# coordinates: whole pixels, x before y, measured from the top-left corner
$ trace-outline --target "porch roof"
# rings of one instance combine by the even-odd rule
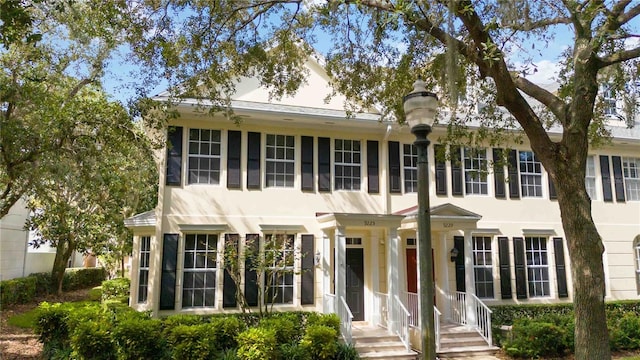
[[[483,218],[478,214],[450,203],[447,203],[436,206],[430,208],[431,220],[434,221],[448,221],[470,223],[476,223]],[[416,218],[418,213],[418,206],[414,206],[394,213],[395,214],[404,216],[402,224],[416,222]]]
[[[374,227],[399,228],[404,216],[395,214],[380,214],[358,213],[316,213],[316,218],[322,229],[342,226],[345,227]]]
[[[156,221],[155,210],[150,210],[133,216],[124,220],[124,225],[128,228],[153,227],[155,227]]]

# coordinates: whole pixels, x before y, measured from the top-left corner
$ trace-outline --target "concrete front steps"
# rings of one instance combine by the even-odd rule
[[[371,325],[365,322],[354,322],[352,327],[353,343],[360,356],[361,359],[390,360],[416,360],[418,355],[415,351],[407,350],[398,336],[388,333],[387,329]]]
[[[437,355],[441,359],[473,359],[477,360],[486,359],[497,359],[494,355],[500,348],[493,346],[489,346],[479,333],[475,329],[455,324],[442,324],[440,330],[440,348]]]

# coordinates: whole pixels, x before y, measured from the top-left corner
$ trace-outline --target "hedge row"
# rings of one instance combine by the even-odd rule
[[[26,277],[0,281],[0,308],[12,304],[24,304],[32,301],[37,297],[51,292],[53,285],[50,273],[35,273]],[[102,268],[72,268],[66,270],[63,280],[63,291],[70,291],[98,286],[106,277],[106,271]]]
[[[106,280],[102,282],[102,294],[101,301],[104,302],[113,301],[120,302],[124,304],[128,304],[129,299],[130,287],[130,279],[126,278],[114,278],[116,279]]]
[[[509,356],[520,358],[535,358],[558,357],[574,352],[574,332],[575,326],[573,308],[573,304],[555,304],[551,305],[505,305],[492,307],[492,324],[494,328],[495,342],[501,346]],[[631,300],[606,303],[607,321],[610,337],[610,348],[615,351],[640,349],[640,301]],[[512,325],[511,330],[505,338],[499,330],[502,325]]]
[[[279,313],[259,320],[253,316],[224,315],[220,316],[175,315],[162,319],[151,319],[148,313],[137,312],[123,305],[111,302],[107,304],[86,303],[42,304],[39,309],[40,313],[37,319],[36,332],[44,346],[44,356],[49,359],[60,359],[64,358],[117,360],[132,359],[178,359],[275,360],[285,359],[296,360],[343,360],[358,359],[357,351],[352,347],[343,344],[338,338],[340,322],[338,316],[299,312]]]

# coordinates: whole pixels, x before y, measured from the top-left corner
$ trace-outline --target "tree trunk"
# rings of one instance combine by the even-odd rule
[[[567,240],[571,265],[573,289],[573,298],[575,313],[575,358],[581,360],[602,360],[611,358],[604,300],[605,295],[604,280],[604,272],[602,259],[604,248],[602,241],[591,216],[591,203],[585,189],[584,179],[579,171],[569,171],[560,168],[557,175],[558,199],[564,229]]]
[[[75,245],[70,242],[61,241],[56,248],[56,254],[52,270],[52,281],[51,288],[55,290],[58,295],[62,294],[63,281],[67,262],[75,249]]]

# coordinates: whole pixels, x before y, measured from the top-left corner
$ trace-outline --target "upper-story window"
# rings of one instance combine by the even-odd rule
[[[295,234],[275,234],[266,236],[265,249],[266,274],[265,275],[266,296],[265,303],[270,304],[288,304],[293,302],[294,276],[294,246]]]
[[[622,163],[624,178],[626,193],[626,197],[628,201],[640,201],[640,158],[634,158],[622,157]]]
[[[220,178],[221,144],[221,133],[219,130],[197,129],[190,129],[189,133],[188,158],[188,184],[219,184]]]
[[[586,190],[591,200],[597,200],[596,182],[596,178],[595,161],[594,156],[588,156],[586,160],[586,165],[585,186]]]
[[[403,157],[404,179],[404,183],[405,193],[410,193],[417,192],[417,163],[418,159],[417,152],[417,148],[412,144],[403,144]]]
[[[519,169],[521,181],[521,185],[522,197],[542,197],[542,165],[533,151],[519,151]]]
[[[615,93],[612,87],[608,85],[604,85],[602,93],[603,99],[603,106],[604,114],[613,116],[617,115]]]
[[[182,304],[182,308],[197,307],[215,307],[215,302],[217,259],[217,247],[218,235],[212,234],[186,234],[185,239]]]
[[[335,171],[334,186],[335,190],[361,190],[361,146],[360,141],[354,140],[349,140],[335,139],[334,159]]]
[[[465,190],[466,194],[479,194],[486,195],[488,190],[487,179],[487,164],[486,149],[480,148],[464,148],[463,150],[464,177],[465,181]]]
[[[295,140],[294,136],[288,135],[278,135],[266,134],[266,160],[265,183],[267,187],[293,187],[295,175]]]
[[[531,297],[541,297],[550,296],[550,290],[549,269],[547,249],[547,238],[543,237],[525,237],[526,251],[527,275],[529,295]]]
[[[472,238],[473,242],[473,253],[475,284],[475,289],[476,295],[480,298],[493,298],[494,296],[493,268],[491,244],[491,237],[483,236],[475,236]]]

